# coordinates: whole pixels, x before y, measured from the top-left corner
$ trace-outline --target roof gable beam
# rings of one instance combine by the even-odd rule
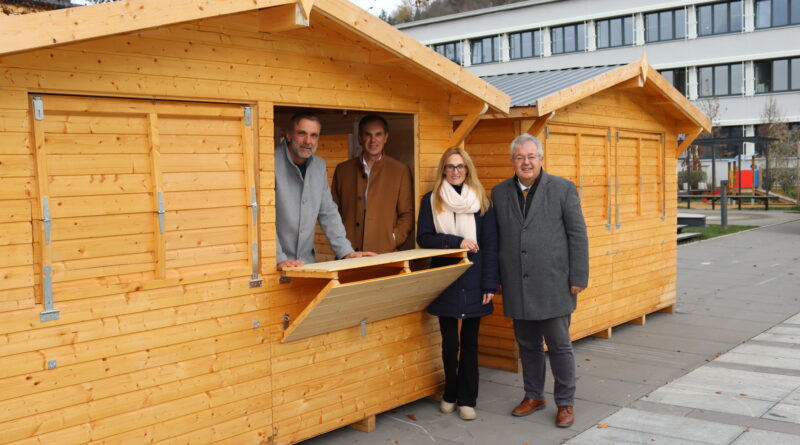
[[[302,4],[298,2],[293,4],[287,4],[263,9],[259,11],[259,31],[264,32],[279,32],[308,27],[310,22]]]

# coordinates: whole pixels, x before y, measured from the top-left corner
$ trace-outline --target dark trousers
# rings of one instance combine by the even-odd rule
[[[460,336],[458,326],[458,318],[439,317],[439,322],[442,340],[442,356],[445,374],[445,387],[443,399],[450,403],[456,403],[460,406],[474,407],[477,401],[479,373],[478,368],[478,334],[480,322],[480,318],[462,319]]]
[[[525,396],[535,400],[544,400],[544,385],[546,369],[545,356],[542,339],[547,345],[551,369],[554,379],[554,398],[557,406],[574,406],[574,400],[576,385],[576,365],[569,330],[571,315],[542,320],[513,320],[516,341],[519,346],[520,357],[522,366]]]

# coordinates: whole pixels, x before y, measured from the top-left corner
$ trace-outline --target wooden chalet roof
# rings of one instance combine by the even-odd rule
[[[526,108],[524,115],[534,117],[544,116],[570,104],[609,88],[616,87],[643,88],[649,102],[655,106],[662,107],[680,120],[687,121],[691,127],[710,132],[712,124],[710,120],[651,66],[643,55],[641,60],[625,65],[592,67],[486,76],[482,78],[511,96],[511,106],[518,109]]]
[[[508,95],[398,30],[346,0],[121,0],[115,2],[16,16],[0,17],[0,55],[20,52],[123,33],[226,15],[261,10],[262,20],[272,23],[272,31],[308,25],[312,11],[330,19],[381,49],[381,54],[374,55],[380,60],[393,60],[451,86],[500,113],[508,113],[510,100]]]

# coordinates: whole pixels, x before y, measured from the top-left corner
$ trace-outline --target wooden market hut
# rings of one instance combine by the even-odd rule
[[[572,180],[578,188],[590,239],[590,287],[580,294],[571,327],[572,339],[593,335],[609,338],[612,327],[625,323],[644,324],[646,315],[656,311],[671,312],[676,298],[677,158],[702,131],[710,132],[711,122],[643,58],[626,66],[606,66],[491,76],[483,78],[512,96],[512,108],[509,114],[486,113],[467,138],[466,147],[478,166],[483,184],[488,188],[513,175],[508,155],[509,143],[516,135],[527,132],[540,138],[544,145],[544,168],[549,172]],[[502,317],[502,300],[499,296],[494,314],[482,323],[480,345],[482,365],[517,371],[518,354],[510,320]]]
[[[274,136],[288,112],[296,108],[318,109],[326,124],[321,145],[325,155],[344,158],[358,114],[381,112],[402,123],[403,157],[411,166],[418,198],[429,189],[436,160],[445,147],[460,143],[484,111],[508,112],[509,96],[345,0],[125,0],[91,6],[0,18],[0,444],[159,443],[290,444],[355,422],[369,430],[376,414],[437,392],[442,382],[437,323],[421,311],[420,302],[375,314],[371,307],[356,320],[327,320],[323,313],[334,298],[355,312],[346,290],[388,270],[400,273],[385,278],[421,295],[425,292],[403,281],[410,273],[410,259],[461,252],[409,252],[374,263],[342,261],[280,277],[275,268]],[[467,116],[454,130],[453,116]],[[366,295],[385,295],[366,288]]]

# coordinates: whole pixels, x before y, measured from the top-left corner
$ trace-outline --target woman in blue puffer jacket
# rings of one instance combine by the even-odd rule
[[[479,180],[474,165],[466,151],[458,147],[451,147],[444,152],[439,162],[437,178],[432,191],[423,197],[419,214],[417,242],[422,248],[464,248],[469,250],[468,258],[474,264],[435,299],[428,307],[428,312],[439,317],[442,340],[442,353],[445,375],[445,389],[440,408],[443,413],[452,413],[458,406],[459,416],[466,421],[476,419],[475,405],[478,393],[478,335],[480,318],[493,312],[492,300],[498,285],[497,242],[497,230],[493,210],[486,192]],[[431,268],[458,263],[457,258],[433,258]],[[461,329],[459,334],[459,320],[461,320]]]

